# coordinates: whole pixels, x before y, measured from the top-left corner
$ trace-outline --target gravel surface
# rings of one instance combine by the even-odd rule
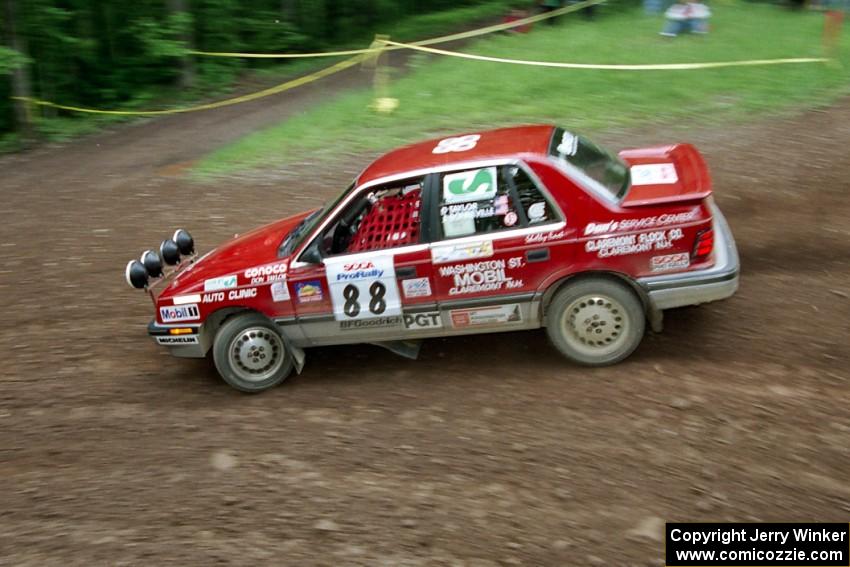
[[[188,162],[242,133],[295,112],[332,89],[369,80],[354,72],[271,101],[126,127],[65,146],[0,159],[0,289],[6,314],[0,344],[7,357],[0,374],[0,565],[466,565],[662,565],[664,521],[846,521],[850,512],[850,393],[850,298],[850,99],[828,108],[739,126],[661,127],[598,136],[614,148],[683,140],[697,143],[713,169],[716,197],[738,240],[744,270],[739,294],[725,302],[667,313],[665,333],[648,336],[631,359],[615,367],[590,371],[561,360],[541,331],[427,341],[418,362],[408,361],[371,346],[310,349],[305,373],[260,396],[245,396],[225,386],[207,360],[173,360],[145,336],[151,302],[125,286],[122,271],[127,260],[184,225],[204,249],[252,226],[314,206],[335,195],[372,156],[343,157],[339,163],[299,164],[248,178],[205,183],[189,182],[183,174]]]

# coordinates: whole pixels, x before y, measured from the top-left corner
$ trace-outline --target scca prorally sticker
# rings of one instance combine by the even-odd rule
[[[161,320],[165,323],[195,320],[199,319],[200,315],[198,306],[194,304],[186,305],[167,307],[160,307],[160,314]]]
[[[688,253],[679,253],[677,254],[672,254],[659,256],[655,256],[650,259],[650,267],[653,272],[658,272],[682,269],[687,269],[690,265],[690,257]]]
[[[403,319],[405,328],[409,330],[417,330],[438,329],[443,327],[441,317],[439,312],[425,312],[427,313],[408,314],[404,314]]]
[[[156,339],[157,344],[170,346],[177,345],[181,345],[198,344],[198,336],[158,336]]]
[[[404,295],[407,298],[430,297],[432,293],[429,277],[423,277],[419,278],[406,279],[402,281],[402,287]]]
[[[469,135],[449,138],[441,140],[438,144],[431,152],[435,154],[442,154],[454,152],[461,152],[468,151],[475,148],[482,135]]]
[[[596,252],[599,258],[620,256],[644,253],[654,250],[665,250],[673,247],[674,242],[684,237],[681,229],[671,229],[667,231],[656,231],[647,233],[618,236],[586,241],[585,246],[585,252]]]
[[[250,268],[244,272],[244,277],[250,280],[250,284],[260,284],[275,281],[282,280],[286,277],[287,267],[287,263],[278,263]]]
[[[431,250],[433,263],[437,264],[461,261],[471,259],[489,257],[493,255],[493,242],[488,240],[459,244],[452,244],[433,247]]]
[[[271,284],[270,288],[272,297],[274,302],[281,302],[290,300],[290,295],[288,287],[286,281],[279,281]]]
[[[443,177],[443,203],[452,204],[491,200],[495,198],[497,190],[497,167],[489,167],[480,169],[465,171],[457,173],[447,174]]]
[[[496,306],[471,309],[454,310],[450,311],[450,319],[454,328],[462,328],[503,324],[522,323],[522,314],[519,304],[509,304]]]
[[[585,236],[618,232],[638,231],[648,229],[687,222],[694,220],[699,216],[699,208],[694,209],[683,213],[669,214],[664,214],[656,216],[603,222],[591,222],[586,225],[583,234]]]
[[[237,277],[235,274],[211,279],[204,281],[204,292],[211,292],[235,288],[237,287]]]
[[[501,259],[487,260],[465,264],[446,266],[439,268],[440,277],[452,278],[452,286],[449,290],[449,295],[459,295],[484,292],[493,292],[505,290],[515,290],[523,287],[524,283],[522,279],[516,279],[507,273],[507,269],[514,270],[521,268],[524,264],[522,257],[515,257],[507,260]]]
[[[631,184],[634,186],[645,185],[673,184],[678,182],[678,178],[675,166],[671,163],[662,163],[658,164],[643,164],[630,167]]]
[[[401,301],[394,266],[394,258],[391,254],[379,256],[369,255],[328,258],[324,260],[335,320],[345,321],[375,318],[384,318],[401,315]]]

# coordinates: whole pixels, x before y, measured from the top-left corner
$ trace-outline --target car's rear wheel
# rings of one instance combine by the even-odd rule
[[[213,356],[216,367],[222,378],[231,386],[243,392],[256,393],[273,387],[284,381],[291,373],[294,362],[283,338],[272,322],[257,313],[246,313],[227,320],[217,332],[213,347]]]
[[[547,332],[552,342],[564,356],[573,361],[586,366],[602,366],[614,364],[628,357],[637,347],[641,341],[645,330],[645,317],[640,300],[633,291],[623,284],[603,278],[586,278],[568,284],[555,295],[547,310]]]

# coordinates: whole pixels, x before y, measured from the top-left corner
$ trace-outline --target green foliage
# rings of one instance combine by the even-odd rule
[[[28,62],[28,58],[16,51],[12,49],[0,46],[0,75],[6,75]]]
[[[193,87],[174,96],[191,50],[246,52],[302,52],[368,45],[375,33],[392,33],[407,40],[458,26],[465,18],[496,16],[511,3],[528,3],[533,0],[134,0],[120,3],[113,0],[14,0],[17,10],[16,30],[28,49],[24,55],[0,45],[0,135],[13,127],[9,72],[16,66],[27,65],[35,97],[66,104],[99,108],[133,108],[146,101],[158,107],[169,100],[196,98],[227,89],[243,69],[275,69],[276,74],[285,65],[279,61],[193,57]],[[42,109],[38,126],[43,134],[52,132],[51,120],[69,118],[56,122],[60,130],[77,129],[72,120],[95,122],[92,118],[49,109]],[[293,62],[292,71],[300,71],[305,65]],[[448,18],[438,12],[451,9]]]
[[[381,151],[423,138],[517,123],[549,122],[591,131],[655,121],[678,122],[723,121],[730,124],[755,114],[816,105],[850,91],[850,38],[845,34],[840,54],[843,65],[810,64],[675,71],[607,71],[546,68],[431,57],[426,65],[420,57],[414,71],[391,84],[389,95],[398,98],[401,106],[390,115],[378,115],[368,109],[373,95],[370,90],[348,93],[287,121],[255,133],[204,158],[196,167],[197,175],[216,175],[278,163],[282,155],[294,160],[326,153],[329,160],[340,154]],[[467,51],[504,58],[610,64],[676,63],[821,56],[822,15],[814,12],[797,13],[771,6],[731,2],[715,7],[708,36],[687,35],[672,39],[658,36],[664,20],[662,16],[647,16],[638,10],[610,15],[591,22],[579,17],[565,19],[557,26],[537,26],[532,33],[495,37],[474,43]]]

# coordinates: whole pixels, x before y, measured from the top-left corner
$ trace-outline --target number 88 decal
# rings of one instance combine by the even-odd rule
[[[370,312],[375,315],[380,315],[384,313],[386,309],[386,302],[384,298],[386,294],[386,286],[379,281],[373,283],[369,288],[370,299],[368,307]],[[361,306],[358,301],[360,294],[359,288],[352,284],[347,284],[343,290],[343,297],[345,301],[343,309],[345,315],[351,318],[355,318],[360,314]]]

